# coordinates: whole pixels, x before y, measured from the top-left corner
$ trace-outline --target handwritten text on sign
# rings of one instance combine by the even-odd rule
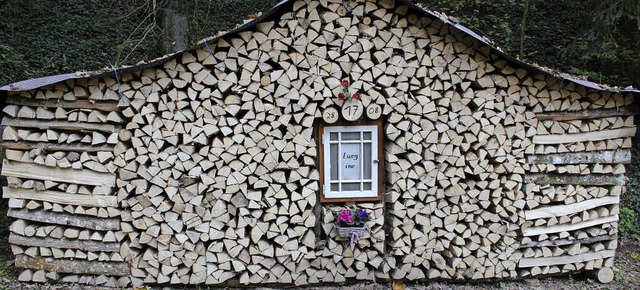
[[[359,180],[361,177],[361,155],[360,144],[344,144],[342,145],[341,166],[342,164],[341,173],[341,180]]]

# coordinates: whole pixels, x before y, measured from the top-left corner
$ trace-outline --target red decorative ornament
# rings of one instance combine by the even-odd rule
[[[353,94],[349,91],[349,87],[350,83],[348,79],[344,79],[340,81],[340,84],[342,88],[342,92],[338,93],[338,100],[344,101],[345,100],[350,100],[352,99],[361,100],[361,96],[360,92],[356,92]]]

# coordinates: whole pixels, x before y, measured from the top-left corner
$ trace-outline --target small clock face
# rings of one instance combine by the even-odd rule
[[[350,121],[355,121],[361,118],[364,110],[363,105],[359,100],[350,99],[350,100],[345,101],[342,107],[342,115],[345,120]]]
[[[335,123],[339,118],[339,114],[336,108],[331,107],[324,110],[323,115],[323,119],[326,123],[331,124]]]

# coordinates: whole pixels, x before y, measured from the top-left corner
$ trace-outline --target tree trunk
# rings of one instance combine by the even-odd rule
[[[157,45],[159,50],[166,54],[167,53],[183,50],[187,48],[187,34],[188,30],[187,13],[187,1],[183,0],[179,0],[175,1],[169,1],[166,7],[160,10],[159,21],[159,25],[163,31],[162,37],[158,41]]]

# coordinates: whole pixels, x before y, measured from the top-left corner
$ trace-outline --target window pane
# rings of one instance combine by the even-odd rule
[[[329,167],[330,165],[330,179],[333,180],[338,180],[338,170],[339,166],[338,159],[338,144],[331,144],[330,147],[330,152],[329,152],[331,157]]]
[[[342,144],[341,148],[340,165],[340,173],[341,180],[361,180],[361,157],[360,144]]]
[[[372,155],[371,148],[372,144],[369,143],[365,143],[363,148],[363,155],[364,153],[363,161],[364,179],[371,179],[371,174],[372,170],[371,166],[372,166],[372,159],[371,153]]]
[[[362,190],[371,190],[371,184],[372,186],[371,182],[364,182],[364,189]]]
[[[343,132],[342,135],[342,140],[345,141],[345,140],[347,141],[360,140],[360,132]]]
[[[357,183],[343,183],[342,186],[342,190],[345,191],[360,191],[360,184],[359,182]]]
[[[371,132],[363,132],[364,138],[363,136],[363,140],[371,140],[372,136]]]
[[[338,134],[337,132],[334,132],[330,133],[330,140],[333,141],[337,141],[338,139]]]
[[[339,191],[339,184],[337,183],[332,183],[331,186],[331,191]]]

